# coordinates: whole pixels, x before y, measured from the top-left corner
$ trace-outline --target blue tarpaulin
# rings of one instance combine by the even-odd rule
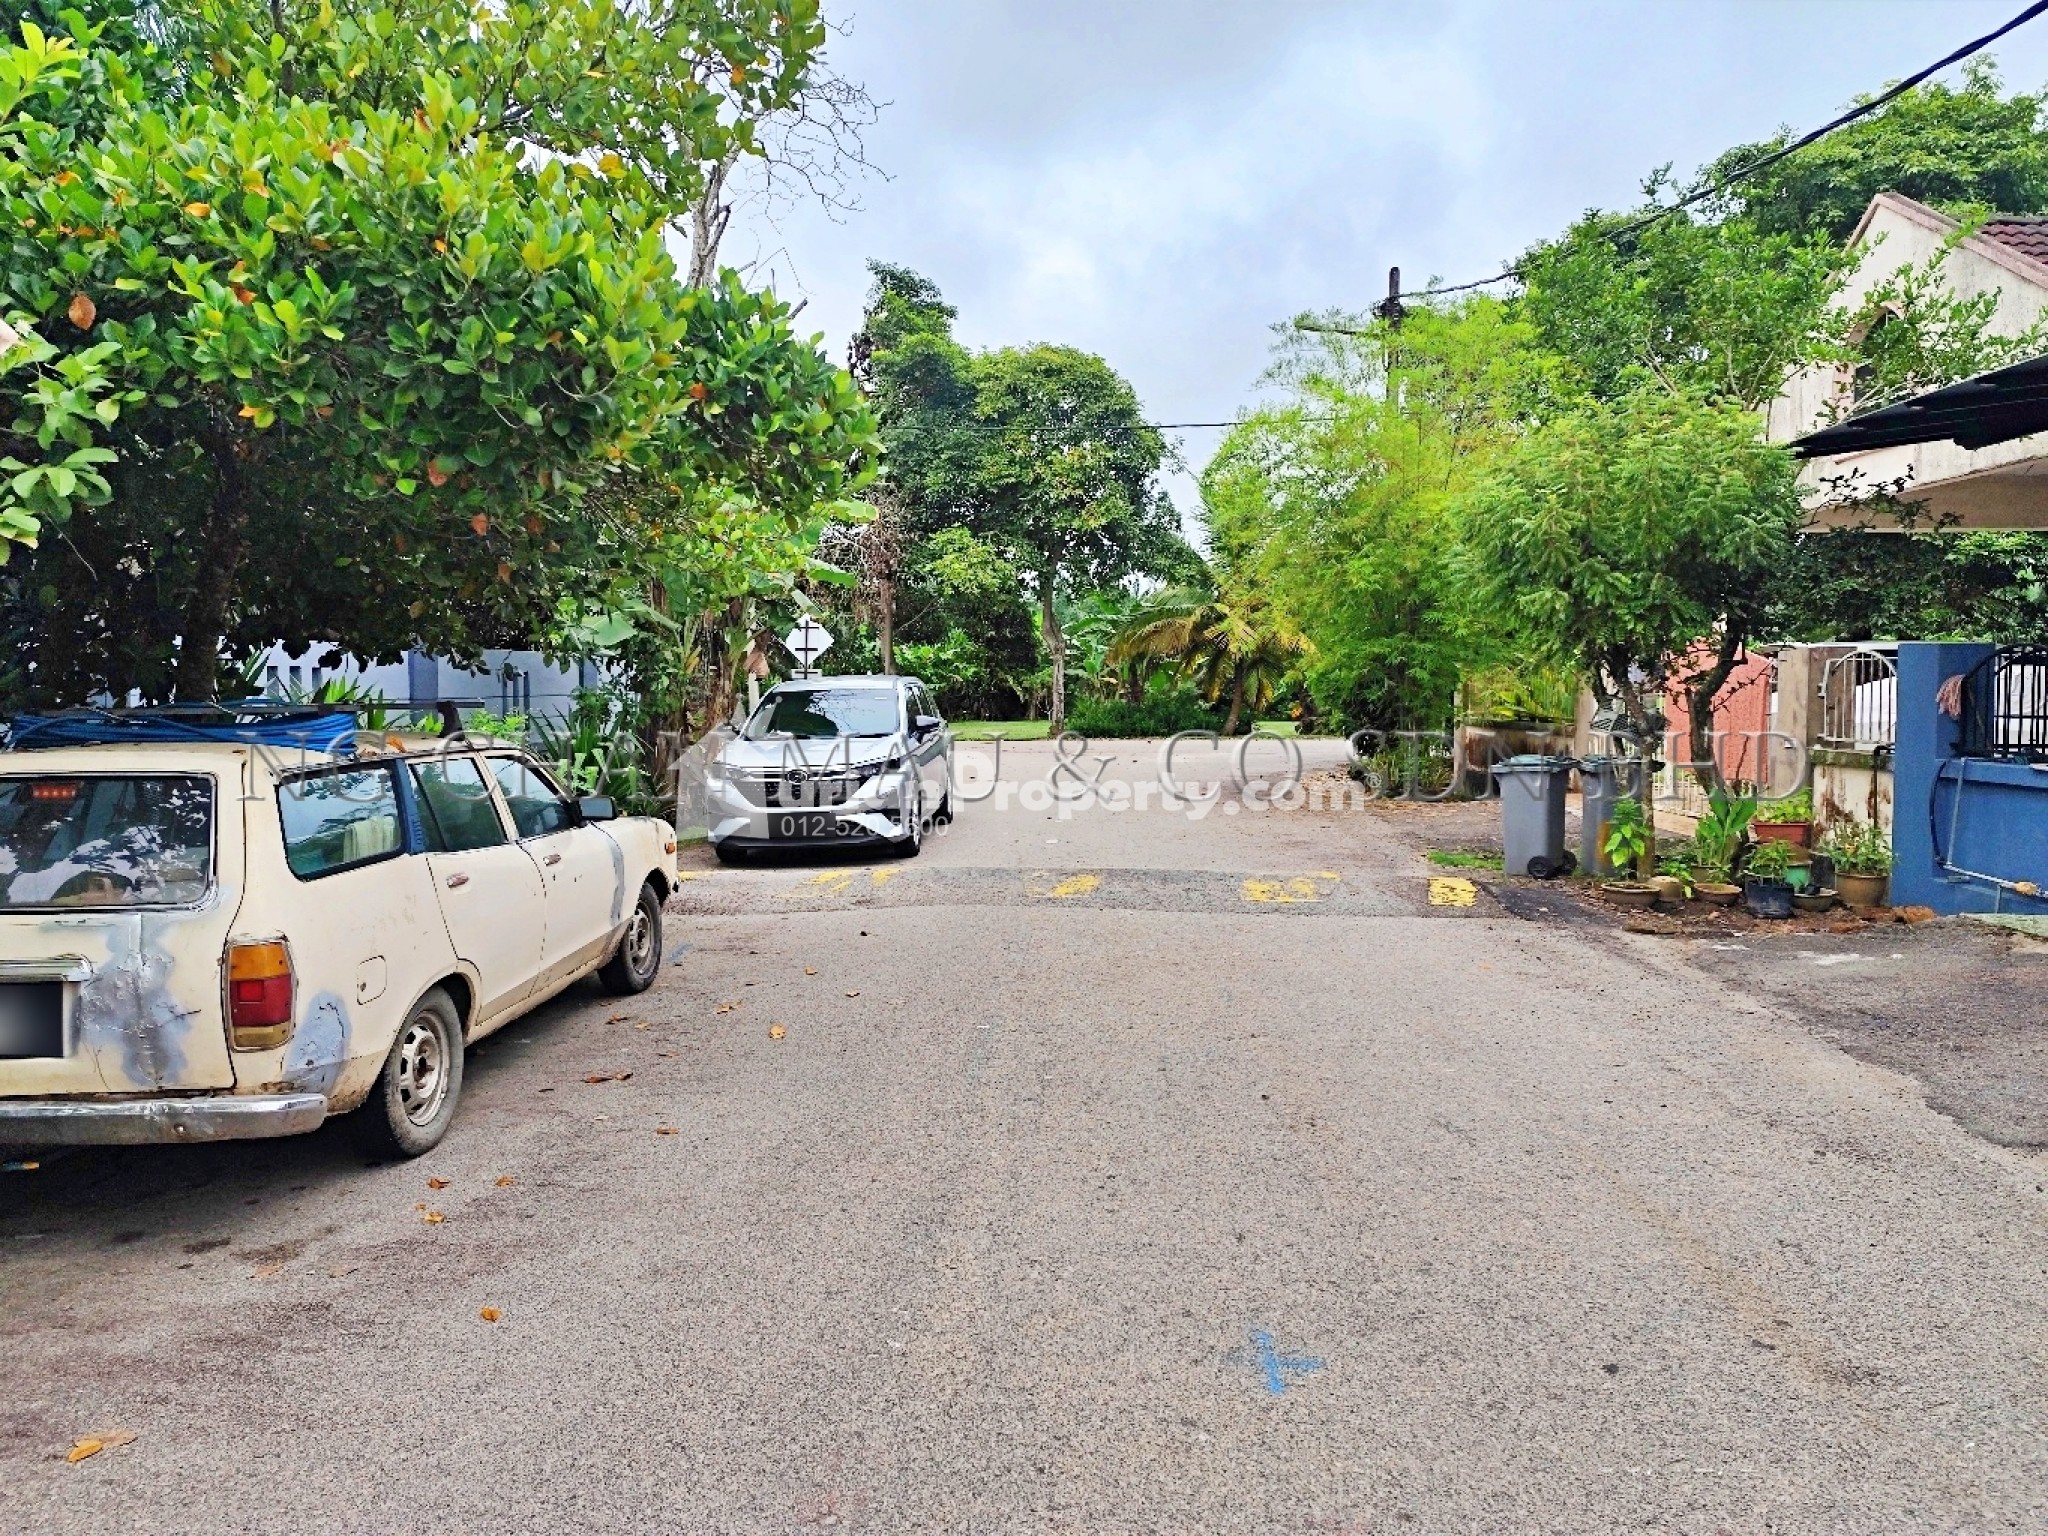
[[[184,742],[238,742],[277,749],[332,753],[345,749],[353,740],[357,726],[352,712],[313,708],[280,712],[274,708],[260,712],[228,703],[216,709],[107,711],[83,710],[44,715],[24,714],[11,717],[7,746],[16,749],[116,744],[168,744]]]

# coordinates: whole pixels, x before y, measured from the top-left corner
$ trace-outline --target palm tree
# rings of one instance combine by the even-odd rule
[[[1211,588],[1175,588],[1157,596],[1119,632],[1106,654],[1107,665],[1141,670],[1149,662],[1169,662],[1194,683],[1204,700],[1212,706],[1229,697],[1224,734],[1233,734],[1247,707],[1255,717],[1266,709],[1293,667],[1315,650],[1313,644],[1260,594],[1241,590],[1226,581]]]

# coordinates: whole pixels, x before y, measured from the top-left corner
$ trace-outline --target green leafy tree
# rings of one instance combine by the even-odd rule
[[[1288,677],[1315,647],[1259,590],[1214,581],[1205,587],[1169,589],[1143,605],[1112,641],[1105,660],[1114,668],[1151,661],[1168,661],[1193,683],[1206,704],[1227,706],[1222,734],[1233,735],[1248,711],[1255,720],[1265,712]]]
[[[1036,600],[1051,673],[1048,714],[1054,735],[1065,727],[1067,654],[1056,602],[1060,592],[1103,587],[1165,562],[1180,542],[1171,505],[1155,483],[1167,450],[1158,431],[1146,424],[1133,390],[1101,358],[1067,347],[1039,346],[986,352],[972,359],[976,424],[980,430],[972,479],[965,487],[967,520],[1022,573]]]
[[[1568,384],[1597,399],[1614,399],[1649,384],[1759,409],[1776,395],[1790,371],[1818,357],[1837,355],[1845,320],[1831,307],[1845,280],[1847,261],[1838,244],[1823,234],[1766,231],[1746,216],[1714,220],[1679,212],[1631,234],[1616,233],[1635,215],[1590,214],[1555,242],[1540,246],[1523,257],[1524,290],[1515,307],[1533,325],[1539,342],[1564,360]],[[1653,204],[1663,185],[1661,174],[1644,187]]]
[[[1434,729],[1449,719],[1460,681],[1474,670],[1514,660],[1513,636],[1476,604],[1458,557],[1458,495],[1514,442],[1528,416],[1544,409],[1558,387],[1556,361],[1534,347],[1532,328],[1495,299],[1478,298],[1444,309],[1417,309],[1396,327],[1339,316],[1307,317],[1285,336],[1269,381],[1292,396],[1285,405],[1259,411],[1228,436],[1203,476],[1204,515],[1214,560],[1231,584],[1260,590],[1313,647],[1300,665],[1318,712],[1352,729]]]
[[[454,0],[400,0],[364,9],[224,0],[177,13],[175,68],[151,76],[80,22],[64,59],[26,28],[0,83],[0,193],[10,323],[29,340],[3,379],[15,471],[0,513],[50,529],[17,589],[36,610],[25,686],[42,698],[138,687],[155,696],[211,697],[222,654],[260,638],[325,639],[365,655],[422,645],[458,654],[547,634],[557,615],[640,581],[652,530],[715,517],[736,500],[787,522],[840,492],[867,424],[851,385],[790,329],[788,310],[729,281],[707,290],[680,284],[664,233],[686,210],[702,164],[726,152],[764,105],[796,88],[823,32],[812,0],[558,0],[477,11]],[[96,456],[75,468],[56,448]]]
[[[1634,732],[1643,767],[1638,779],[1647,812],[1651,761],[1663,728],[1660,696],[1682,689],[1692,703],[1692,757],[1696,764],[1711,763],[1711,705],[1762,616],[1769,575],[1786,556],[1801,518],[1793,461],[1783,449],[1760,441],[1756,416],[1737,407],[1644,390],[1617,401],[1591,403],[1532,432],[1470,496],[1466,529],[1476,575],[1489,603],[1515,620],[1547,657],[1578,667],[1604,705],[1620,707]]]
[[[1955,213],[1981,208],[2023,215],[2048,210],[2048,135],[2041,120],[2048,93],[2003,93],[1995,65],[1985,58],[1967,64],[1960,85],[1923,84],[1847,127],[1736,184],[1727,201],[1765,234],[1818,235],[1840,243],[1853,231],[1875,194],[1892,190]],[[1701,172],[1703,180],[1717,180],[1783,146],[1792,135],[1783,131],[1767,141],[1731,148]]]

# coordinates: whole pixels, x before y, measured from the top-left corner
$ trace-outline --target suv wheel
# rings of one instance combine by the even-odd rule
[[[652,983],[660,967],[662,946],[662,901],[650,880],[641,889],[616,953],[599,971],[599,979],[605,990],[615,995],[632,995],[645,991]]]
[[[904,858],[915,858],[921,852],[926,825],[921,789],[916,795],[906,819],[909,829],[905,836],[895,844],[898,855]]]
[[[455,1114],[462,1085],[464,1058],[462,1024],[453,1002],[443,990],[434,987],[420,998],[401,1028],[361,1114],[361,1128],[376,1150],[402,1157],[416,1157],[429,1151],[442,1140]]]

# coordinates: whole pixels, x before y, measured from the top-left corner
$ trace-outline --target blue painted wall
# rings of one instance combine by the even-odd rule
[[[2048,772],[2026,764],[1967,759],[1955,755],[1960,723],[1941,713],[1936,696],[1945,679],[1967,672],[1992,651],[1988,643],[1902,643],[1898,657],[1898,709],[1895,772],[1894,864],[1890,900],[1895,905],[1923,904],[1943,913],[2000,911],[2048,915],[2048,900],[2027,897],[1963,872],[2010,881],[2032,881],[2048,890]]]

